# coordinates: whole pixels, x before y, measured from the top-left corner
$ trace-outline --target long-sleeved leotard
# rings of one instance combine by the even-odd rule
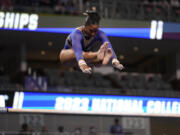
[[[67,38],[65,44],[64,49],[68,49],[73,48],[73,50],[74,50],[77,62],[81,59],[85,59],[83,57],[83,51],[86,52],[90,51],[94,51],[95,48],[97,51],[97,47],[99,48],[97,44],[101,44],[100,45],[104,43],[105,42],[109,42],[108,47],[109,48],[111,48],[113,53],[112,58],[116,58],[117,57],[113,49],[111,44],[108,39],[106,35],[102,30],[98,30],[95,36],[91,37],[88,36],[83,30],[83,26],[80,27],[75,29]]]

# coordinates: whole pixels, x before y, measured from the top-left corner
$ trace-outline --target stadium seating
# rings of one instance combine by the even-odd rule
[[[8,90],[19,91],[24,90],[23,86],[20,84],[12,83],[10,80],[9,76],[5,75],[1,75],[3,76],[0,76],[0,90]]]
[[[63,72],[59,70],[51,69],[46,69],[44,70],[47,76],[48,80],[48,86],[51,87],[68,88],[72,90],[71,92],[82,92],[89,93],[114,94],[118,94],[125,93],[130,90],[133,91],[144,91],[142,90],[149,91],[173,91],[172,87],[170,83],[166,82],[162,79],[161,75],[151,74],[130,73],[120,72],[115,72],[110,74],[104,75],[103,75],[99,73],[94,73],[91,75],[84,74],[80,71],[71,71],[66,72],[66,71]]]
[[[89,1],[83,2],[83,6],[79,3],[75,3],[71,1],[67,1],[66,3],[53,0],[54,1],[49,1],[36,0],[38,1],[31,0],[27,1],[23,1],[13,0],[15,1],[9,0],[11,1],[7,3],[2,1],[0,4],[0,9],[5,10],[15,11],[34,12],[52,14],[65,14],[78,15],[82,15],[82,11],[85,10],[89,9],[92,7],[96,7],[97,10],[100,11],[101,15],[105,18],[122,19],[147,20],[151,20],[155,18],[158,19],[169,21],[174,21],[179,22],[180,20],[180,6],[175,6],[169,1],[155,1],[145,0],[141,1],[137,0],[132,1],[114,0],[92,0],[90,3]]]

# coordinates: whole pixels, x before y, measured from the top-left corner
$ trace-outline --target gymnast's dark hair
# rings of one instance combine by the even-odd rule
[[[101,19],[99,14],[95,11],[87,11],[83,14],[87,16],[85,22],[85,26],[90,25],[96,24],[99,25],[100,19]]]

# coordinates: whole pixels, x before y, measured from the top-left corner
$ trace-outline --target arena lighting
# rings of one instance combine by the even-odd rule
[[[151,28],[150,35],[150,39],[155,39],[156,33],[157,22],[154,20],[152,21],[151,22]]]
[[[161,21],[152,20],[151,23],[150,38],[150,39],[154,39],[161,40],[163,36],[163,26],[164,22],[162,21]]]
[[[162,39],[163,31],[163,21],[158,21],[157,33],[156,36],[157,40],[161,40]]]
[[[150,39],[150,28],[99,28],[107,34],[107,36],[118,37],[124,37],[135,38],[139,38]],[[14,29],[4,28],[0,28],[0,30],[8,30],[25,31],[42,32],[53,33],[57,33],[68,34],[72,32],[75,28],[38,28],[34,30],[31,30],[27,28],[21,29]]]
[[[8,95],[4,94],[1,94],[0,92],[0,113],[5,112],[7,112],[6,102],[9,98]]]
[[[5,107],[5,97],[2,95],[0,95],[0,107]]]
[[[151,116],[180,117],[180,98],[173,98],[155,97],[125,96],[105,95],[83,94],[64,94],[60,93],[26,92],[15,92],[14,97],[14,102],[11,107],[9,105],[8,110],[10,112],[30,112],[49,113],[53,113],[74,114],[78,114],[101,115],[122,115],[143,116]]]

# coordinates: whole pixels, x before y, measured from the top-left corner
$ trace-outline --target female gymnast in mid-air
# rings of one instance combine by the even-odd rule
[[[121,70],[124,68],[122,64],[121,65],[106,35],[103,31],[99,29],[100,15],[95,11],[89,11],[84,14],[87,15],[84,25],[77,28],[67,37],[64,48],[61,51],[59,56],[60,60],[63,64],[67,64],[76,62],[83,73],[86,73],[91,74],[92,72],[92,68],[88,65],[96,65],[100,64],[101,65],[105,65],[111,62],[112,66],[117,69]]]

